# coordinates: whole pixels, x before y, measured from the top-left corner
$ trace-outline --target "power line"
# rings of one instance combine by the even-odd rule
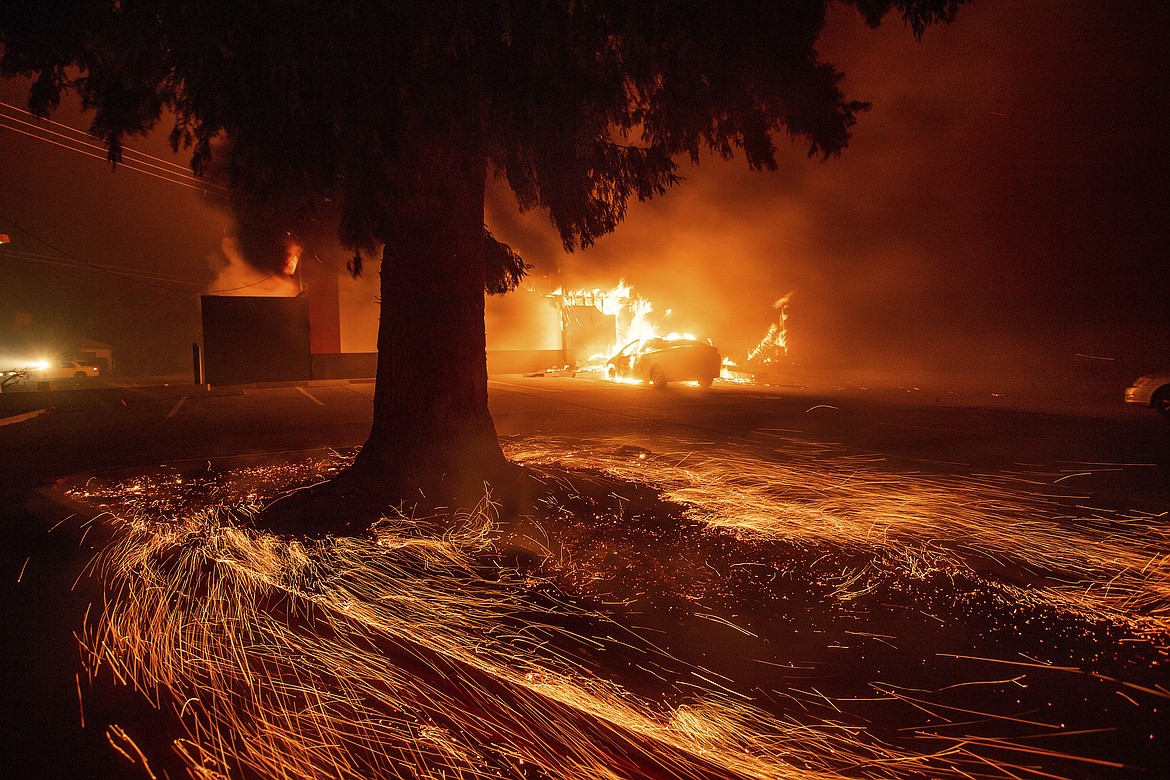
[[[4,119],[9,118],[0,116],[0,128],[20,134],[90,157],[104,161],[108,161],[104,154],[88,151],[41,136],[4,123]],[[209,195],[222,198],[227,196],[213,191],[205,186],[194,184],[150,171],[131,164],[123,162],[121,167],[180,186],[199,191]]]
[[[108,163],[105,147],[95,142],[86,132],[52,120],[42,120],[57,127],[63,128],[84,138],[76,138],[40,125],[17,116],[11,116],[0,113],[0,128]],[[146,159],[123,158],[119,166],[215,197],[228,198],[227,187],[197,177],[177,164],[124,145],[123,152]],[[37,119],[35,115],[0,100],[0,107]],[[64,139],[65,143],[54,139]]]
[[[25,120],[17,119],[47,132],[52,132],[43,126],[47,125],[57,127],[81,137],[75,140],[80,143],[97,146],[96,138],[87,131],[45,117],[41,117],[27,110],[0,100],[0,108],[4,108],[21,116],[31,118],[32,122]],[[185,166],[157,156],[128,147],[123,147],[124,151],[156,162],[161,167],[171,168],[174,173],[188,177],[195,178],[190,170]]]
[[[56,252],[64,258],[74,262],[68,263],[59,258],[11,249],[1,250],[0,257],[7,255],[17,256],[21,259],[76,268],[82,268],[108,274],[124,281],[177,293],[192,294],[192,290],[151,282],[149,272],[141,272],[104,266],[79,258],[27,230],[11,219],[1,216],[0,219],[27,236]],[[276,277],[278,273],[272,272],[267,276],[249,284],[228,288],[211,289],[205,290],[209,294],[219,294],[254,288]],[[157,280],[178,281],[182,284],[191,284],[197,288],[201,286],[175,278],[158,275]]]
[[[17,116],[5,117],[12,121],[16,121],[46,133],[60,136],[72,142],[100,150],[104,155],[107,151],[105,146],[98,143],[97,139],[87,131],[50,119],[41,117],[4,101],[0,101],[0,109],[6,109]],[[226,186],[202,179],[194,175],[190,168],[175,162],[137,149],[131,146],[122,145],[123,154],[143,158],[132,162],[166,171],[179,177],[198,181],[210,187],[227,191]],[[49,129],[46,124],[68,132],[62,133]],[[78,137],[69,137],[69,133]]]
[[[31,238],[56,252],[64,258],[73,261],[76,267],[83,267],[119,278],[125,281],[175,292],[191,293],[189,290],[183,290],[134,278],[132,274],[104,267],[77,257],[25,229],[11,219],[0,217],[4,221]],[[24,258],[44,262],[53,262],[52,259],[43,256],[39,258]],[[5,250],[5,254],[11,254],[13,250]],[[58,261],[57,264],[65,265],[65,263]]]
[[[104,147],[79,138],[72,138],[65,134],[39,127],[33,123],[20,119],[0,114],[0,127],[64,148],[81,153],[87,156],[108,160],[104,152]],[[119,164],[132,170],[157,176],[185,186],[192,186],[212,194],[221,194],[212,191],[212,187],[219,187],[192,175],[179,172],[174,169],[148,162],[124,158]],[[14,122],[34,130],[30,131],[9,124],[4,124],[5,121],[10,123]],[[49,136],[65,139],[66,143],[55,141]],[[164,173],[155,173],[148,169],[155,169]]]
[[[172,282],[190,286],[197,289],[203,287],[201,283],[173,276],[145,271],[125,269],[95,263],[83,264],[71,258],[63,258],[13,249],[6,249],[0,252],[0,258],[12,258],[51,265],[56,265],[68,268],[78,268],[113,273],[129,278],[130,277],[160,282]]]
[[[34,123],[17,116],[10,116],[0,113],[0,127],[52,145],[90,157],[108,162],[105,147],[95,142],[87,132],[50,119],[45,119],[4,101],[0,101],[0,108],[38,120]],[[199,289],[202,284],[164,275],[105,266],[78,258],[25,229],[13,220],[0,217],[6,223],[62,256],[56,257],[9,248],[3,251],[3,255],[30,261],[75,268],[82,268],[108,274],[126,281],[169,291],[188,294],[192,291],[153,282],[175,282]],[[180,186],[197,190],[205,194],[226,199],[230,195],[227,187],[198,178],[181,165],[127,146],[123,146],[123,153],[145,158],[141,160],[123,158],[119,166]],[[235,287],[205,290],[210,294],[233,292],[256,287],[276,277],[278,272],[274,272],[252,283]],[[78,138],[43,127],[39,122],[61,128],[82,137]],[[32,128],[32,132],[5,122]],[[64,139],[64,143],[49,136]],[[145,160],[155,160],[157,164]]]

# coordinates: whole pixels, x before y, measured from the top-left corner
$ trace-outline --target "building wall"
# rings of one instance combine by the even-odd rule
[[[557,351],[562,349],[559,299],[548,297],[522,288],[503,295],[489,295],[485,297],[485,322],[488,351]]]
[[[367,378],[376,375],[376,337],[378,318],[376,273],[355,280],[309,258],[302,267],[305,292],[296,297],[202,296],[204,380],[211,384],[241,384],[270,381]],[[566,365],[559,300],[522,289],[503,296],[485,296],[485,323],[487,339],[487,365],[489,374],[532,373]]]
[[[339,291],[339,276],[336,268],[329,262],[318,257],[302,258],[299,267],[303,288],[309,302],[310,336],[310,349],[313,354],[342,352],[342,348]]]
[[[203,333],[203,353],[204,381],[214,385],[306,380],[311,378],[309,301],[307,296],[284,297],[223,296],[202,295],[201,302]]]

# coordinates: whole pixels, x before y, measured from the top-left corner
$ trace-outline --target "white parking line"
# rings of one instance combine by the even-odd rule
[[[33,419],[46,412],[46,409],[39,409],[33,411],[0,419],[0,426],[18,423]]]
[[[320,406],[325,406],[326,404],[322,401],[310,393],[303,387],[297,386],[296,389],[301,393],[311,400],[316,404]]]
[[[188,396],[182,396],[178,401],[171,409],[165,417],[170,418],[174,417],[177,413],[183,406],[187,400]]]
[[[555,388],[539,387],[532,384],[490,379],[488,381],[489,386],[493,385],[515,389],[522,392],[528,390],[532,390],[540,392],[563,394],[564,390]]]

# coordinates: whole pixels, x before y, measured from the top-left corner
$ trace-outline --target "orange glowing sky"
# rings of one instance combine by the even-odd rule
[[[1104,355],[1144,369],[1170,361],[1170,261],[1168,256],[1170,55],[1170,10],[1156,2],[973,0],[951,25],[930,29],[919,44],[897,21],[873,32],[848,10],[832,8],[821,55],[846,73],[845,93],[871,102],[842,157],[822,163],[791,146],[775,173],[750,173],[742,160],[680,164],[686,182],[655,201],[633,205],[623,226],[589,250],[566,255],[543,213],[517,214],[510,194],[494,185],[488,195],[489,228],[536,265],[535,274],[561,275],[570,286],[611,286],[623,278],[661,308],[672,307],[679,327],[713,337],[729,357],[746,351],[767,331],[776,298],[794,289],[789,321],[791,357],[806,364],[888,370],[1011,371],[1040,362],[1056,370],[1082,355]],[[152,270],[208,284],[227,220],[221,212],[192,192],[124,170],[111,175],[102,163],[0,129],[0,230],[28,242],[12,222],[71,254],[99,264]],[[0,315],[25,307],[99,327],[107,313],[149,296],[160,315],[140,310],[138,331],[176,329],[174,354],[182,367],[198,310],[193,298],[103,274],[40,263],[0,265]],[[19,88],[5,83],[0,100],[22,105]],[[343,254],[335,247],[309,247],[311,252]],[[65,110],[55,119],[78,124]]]
[[[846,93],[872,102],[842,157],[821,164],[794,147],[776,173],[751,173],[741,161],[706,160],[698,168],[682,165],[687,181],[658,201],[633,206],[623,227],[592,249],[564,258],[540,215],[531,214],[498,230],[533,257],[557,257],[562,271],[602,285],[621,274],[652,299],[689,313],[731,353],[750,345],[767,329],[773,300],[790,289],[793,358],[852,366],[927,366],[963,370],[1042,358],[1074,359],[1078,352],[1125,357],[1162,346],[1161,361],[1170,331],[1170,263],[1167,259],[1168,162],[1166,113],[1170,95],[1170,16],[1165,8],[1134,2],[1065,3],[976,0],[950,25],[929,30],[919,44],[896,23],[873,32],[846,10],[833,9],[821,53],[846,73]],[[1151,334],[1126,333],[1124,328],[1148,322]],[[506,193],[492,202],[507,205]]]

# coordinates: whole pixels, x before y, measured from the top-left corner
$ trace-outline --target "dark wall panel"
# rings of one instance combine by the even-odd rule
[[[377,364],[377,352],[367,353],[312,353],[312,378],[316,380],[371,378],[375,376]]]
[[[286,297],[213,296],[204,294],[201,298],[205,381],[213,385],[306,380],[311,378],[309,308],[308,296]]]

